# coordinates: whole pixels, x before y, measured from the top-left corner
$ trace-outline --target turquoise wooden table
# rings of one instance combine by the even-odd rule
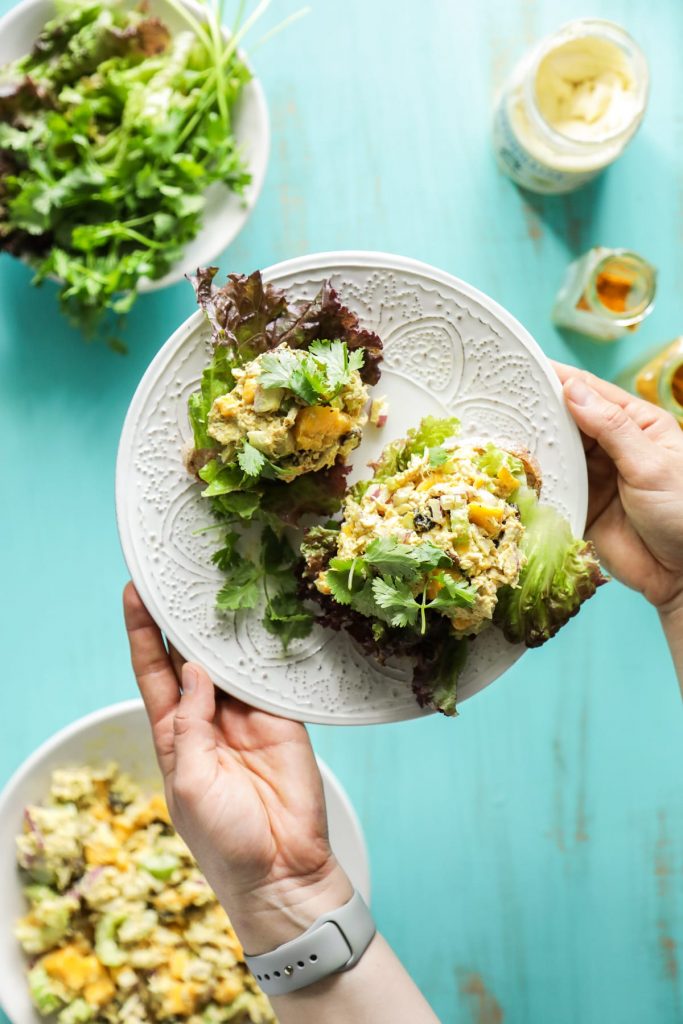
[[[312,13],[254,57],[269,98],[274,133],[271,165],[262,198],[244,233],[221,259],[222,271],[246,271],[306,252],[344,248],[383,249],[427,260],[471,282],[509,308],[550,354],[612,376],[641,350],[683,331],[683,114],[683,11],[679,0],[598,0],[589,8],[580,0],[423,0],[419,5],[385,0],[313,0]],[[456,722],[434,717],[401,725],[358,729],[314,728],[314,743],[351,793],[365,828],[372,860],[374,909],[380,926],[444,1021],[483,1024],[672,1024],[683,1019],[683,846],[682,730],[680,698],[656,617],[641,599],[612,582],[554,642],[524,658],[499,682],[464,706]],[[0,782],[51,732],[85,712],[135,693],[120,616],[120,592],[126,578],[114,521],[113,474],[117,441],[128,402],[145,367],[162,342],[195,307],[190,287],[184,284],[140,300],[128,322],[129,356],[89,346],[58,317],[53,286],[32,290],[25,267],[0,258],[0,430],[3,468],[2,531],[3,631]],[[652,100],[641,132],[619,163],[589,188],[564,199],[526,197],[497,173],[489,142],[492,92],[514,60],[534,39],[572,17],[589,13],[619,21],[635,35],[652,62]],[[630,246],[660,267],[657,308],[640,334],[609,347],[565,340],[550,326],[549,309],[568,259],[594,244]],[[278,0],[275,18],[292,8]]]

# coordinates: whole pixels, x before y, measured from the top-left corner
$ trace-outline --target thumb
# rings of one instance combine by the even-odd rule
[[[215,734],[213,722],[216,706],[214,686],[205,670],[189,661],[182,666],[182,694],[174,718],[175,776],[175,790],[189,797],[200,795],[202,783],[215,768],[217,754]]]
[[[603,450],[614,462],[623,477],[632,476],[650,453],[650,446],[641,429],[621,406],[603,397],[584,380],[578,377],[572,377],[564,384],[564,394],[571,413],[577,425],[585,435],[597,441]]]

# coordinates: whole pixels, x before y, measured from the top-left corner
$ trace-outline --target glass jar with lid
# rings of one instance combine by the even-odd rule
[[[500,168],[518,184],[532,191],[553,194],[568,192],[588,182],[619,156],[635,133],[645,112],[649,88],[649,74],[646,58],[634,40],[618,25],[602,19],[579,19],[566,25],[542,40],[521,59],[500,92],[494,113],[494,145]]]
[[[629,250],[595,247],[569,265],[554,304],[552,317],[555,324],[587,335],[595,340],[604,341],[616,340],[628,332],[636,330],[653,309],[656,290],[656,269],[639,255]]]
[[[619,375],[615,383],[641,398],[648,400],[672,413],[683,428],[683,336],[680,336],[663,348],[651,351],[643,356]]]

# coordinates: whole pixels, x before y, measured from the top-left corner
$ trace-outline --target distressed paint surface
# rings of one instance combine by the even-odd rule
[[[246,230],[221,261],[221,269],[247,271],[303,252],[346,247],[384,249],[427,260],[472,282],[518,315],[549,354],[612,376],[640,351],[683,331],[683,8],[678,0],[597,0],[588,12],[580,0],[487,0],[481,3],[312,0],[312,14],[254,57],[274,117],[272,159],[263,196]],[[656,616],[640,599],[613,582],[549,646],[524,658],[503,680],[466,705],[455,723],[436,718],[377,729],[313,729],[315,746],[347,786],[365,827],[372,861],[377,921],[444,1021],[478,1024],[638,1024],[683,1022],[683,810],[680,700]],[[2,563],[4,656],[0,711],[0,777],[2,781],[49,733],[81,714],[135,692],[120,621],[119,594],[126,576],[117,541],[113,507],[113,468],[118,435],[129,399],[152,354],[194,306],[190,288],[183,285],[141,299],[128,322],[129,357],[84,344],[55,314],[53,287],[30,291],[28,270],[4,257],[0,259],[0,430],[3,441]],[[652,101],[641,132],[619,163],[582,192],[558,199],[524,196],[496,172],[490,148],[489,116],[493,92],[517,55],[534,39],[571,17],[589,13],[618,20],[636,36],[653,63]],[[659,266],[657,309],[639,334],[609,347],[559,335],[549,323],[549,309],[568,260],[592,244],[632,246]]]

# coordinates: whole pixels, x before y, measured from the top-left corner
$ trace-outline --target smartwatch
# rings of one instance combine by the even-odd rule
[[[374,920],[360,893],[355,889],[353,895],[345,905],[320,917],[301,935],[265,954],[253,956],[245,954],[244,960],[264,993],[268,995],[283,995],[311,985],[330,975],[348,970],[358,962],[376,933]]]

